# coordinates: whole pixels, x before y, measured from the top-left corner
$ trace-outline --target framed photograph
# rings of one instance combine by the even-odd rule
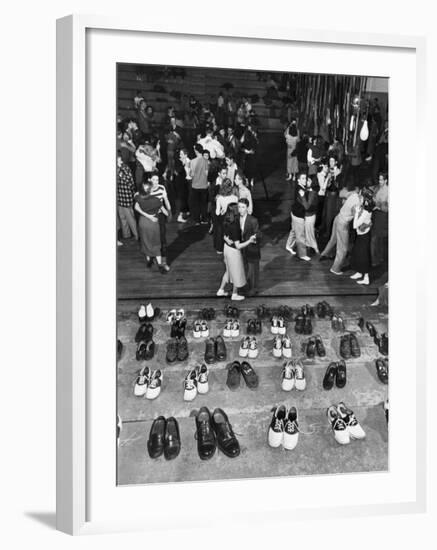
[[[425,269],[419,237],[423,222],[411,199],[412,182],[418,194],[425,183],[421,126],[423,122],[424,40],[418,37],[317,33],[307,30],[237,27],[225,35],[212,25],[201,35],[190,29],[87,16],[71,16],[58,21],[57,66],[57,167],[58,311],[57,332],[57,528],[70,534],[164,527],[170,518],[175,527],[186,524],[195,508],[197,521],[210,523],[237,514],[246,518],[300,518],[424,511],[426,496],[425,440],[424,421],[426,417],[422,271],[414,273],[405,266],[405,250],[414,250],[420,270]],[[420,159],[405,172],[405,156]]]

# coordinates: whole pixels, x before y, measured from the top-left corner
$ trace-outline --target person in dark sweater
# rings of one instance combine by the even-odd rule
[[[300,173],[294,191],[294,199],[292,205],[292,225],[295,232],[298,257],[305,261],[311,260],[307,253],[307,246],[309,246],[319,253],[317,243],[315,239],[314,232],[315,217],[317,209],[317,191],[311,187],[311,179],[308,184],[306,173]]]

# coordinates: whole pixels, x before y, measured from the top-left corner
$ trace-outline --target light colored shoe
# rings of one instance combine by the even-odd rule
[[[338,276],[342,275],[342,272],[338,272],[334,271],[331,267],[330,272]]]
[[[245,358],[247,358],[249,353],[250,341],[250,337],[246,336],[241,341],[240,347],[239,350],[239,356]]]
[[[245,299],[245,297],[241,295],[236,294],[232,294],[231,299],[231,300],[236,301],[241,301]]]
[[[188,402],[193,401],[197,395],[198,390],[197,383],[198,385],[197,379],[197,375],[196,370],[192,369],[194,370],[189,371],[184,380],[183,386],[184,390],[183,399]]]
[[[163,378],[161,370],[157,370],[152,373],[146,394],[146,399],[153,400],[157,398],[160,394],[162,386],[162,378]]]
[[[306,380],[303,366],[301,362],[302,361],[297,361],[295,365],[295,384],[296,390],[300,391],[304,391],[306,388]]]
[[[369,305],[372,307],[376,307],[380,305],[379,299],[377,299],[372,303]]]
[[[275,316],[273,316],[271,322],[271,333],[275,335],[279,333],[278,318]]]
[[[234,320],[231,325],[231,327],[230,336],[233,338],[239,337],[240,331],[240,326],[238,321],[236,320]]]
[[[140,397],[146,395],[147,390],[150,379],[150,369],[146,365],[140,372],[135,382],[134,389],[134,395]]]
[[[282,356],[282,338],[278,335],[277,335],[274,340],[273,349],[273,356],[277,358],[281,358]]]
[[[295,449],[298,443],[299,435],[298,421],[297,414],[297,410],[295,407],[291,407],[287,412],[286,418],[284,422],[283,443],[284,449],[289,450]]]
[[[346,424],[339,416],[337,409],[333,404],[327,410],[327,416],[332,428],[335,440],[341,445],[345,445],[350,443],[350,433]]]
[[[219,297],[224,297],[228,296],[228,293],[223,290],[224,289],[219,289],[216,294]]]
[[[202,322],[201,320],[201,337],[205,338],[209,337],[209,328],[207,322],[203,320]]]
[[[197,379],[197,390],[199,394],[204,394],[208,393],[209,389],[208,374],[208,370],[206,364],[202,364],[201,366],[197,367],[196,371]]]
[[[356,273],[350,276],[350,279],[356,280],[362,278],[363,275],[361,273],[357,272]]]
[[[282,355],[284,358],[291,359],[292,355],[292,346],[290,338],[286,335],[282,340]]]
[[[281,405],[275,408],[271,422],[269,427],[268,436],[268,443],[270,447],[277,448],[282,445],[283,441],[284,422],[286,418],[286,409],[285,405]]]
[[[259,350],[258,349],[258,345],[255,337],[252,337],[249,344],[248,357],[252,359],[254,359],[258,357]]]
[[[367,275],[366,274],[363,278],[363,279],[357,281],[356,280],[357,284],[364,285],[369,285],[369,276]]]
[[[284,320],[282,317],[278,317],[277,321],[278,329],[278,334],[283,335],[287,334],[286,333],[286,328]]]
[[[224,327],[223,332],[223,337],[228,338],[230,338],[232,333],[232,323],[234,323],[230,320],[227,320]]]
[[[141,319],[145,319],[147,315],[146,308],[144,304],[141,304],[139,309],[138,312],[138,318]]]
[[[304,261],[309,261],[312,259],[308,256],[303,256],[301,257],[298,258]]]
[[[352,410],[348,409],[345,404],[342,402],[337,405],[337,410],[339,417],[346,423],[351,439],[365,439],[366,435],[364,430],[357,420],[355,415]]]
[[[294,367],[291,361],[287,361],[283,366],[282,375],[282,382],[281,386],[283,391],[290,391],[294,388],[295,384],[295,374]]]
[[[197,339],[201,338],[202,337],[201,326],[201,321],[197,320],[194,322],[193,329],[193,337]]]
[[[182,213],[180,213],[177,218],[177,222],[180,223],[185,223],[188,221],[183,217]]]
[[[286,246],[285,248],[291,255],[295,256],[296,254],[296,252],[290,247]]]

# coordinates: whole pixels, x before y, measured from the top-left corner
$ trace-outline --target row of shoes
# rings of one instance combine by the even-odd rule
[[[389,351],[389,342],[387,333],[379,334],[374,325],[370,322],[365,322],[363,318],[361,317],[358,322],[359,327],[363,331],[365,325],[369,333],[370,337],[372,337],[379,350],[382,355],[387,356]]]
[[[240,324],[238,320],[236,319],[227,319],[224,326],[223,333],[223,337],[226,338],[234,338],[239,337],[240,333]]]
[[[138,319],[140,324],[151,321],[159,317],[160,313],[160,308],[154,308],[150,302],[147,305],[141,304],[138,311]]]
[[[380,381],[384,384],[388,384],[388,373],[389,363],[388,358],[384,357],[385,358],[379,358],[375,360],[375,363],[377,375]]]
[[[323,341],[320,335],[316,335],[308,340],[307,342],[303,342],[302,346],[304,351],[309,359],[315,359],[316,354],[320,357],[326,357],[326,351],[324,346]]]
[[[209,328],[207,323],[206,320],[196,320],[193,324],[193,337],[197,339],[201,338],[205,338],[209,337]]]
[[[361,352],[358,340],[355,333],[351,332],[341,336],[339,349],[340,355],[343,359],[347,360],[351,358],[358,358],[361,356]]]
[[[274,337],[273,346],[273,355],[275,358],[279,358],[283,357],[291,360],[292,354],[292,346],[290,338],[287,336],[282,336],[278,335]]]
[[[209,375],[207,366],[204,364],[202,364],[189,371],[186,376],[183,383],[183,399],[188,402],[192,401],[196,398],[197,394],[207,394],[209,390],[209,380],[208,382]]]
[[[301,334],[308,335],[312,334],[313,330],[311,318],[311,316],[307,315],[299,314],[295,319],[295,330],[296,334]]]
[[[240,363],[239,361],[234,361],[227,366],[227,371],[228,369],[226,384],[231,391],[237,390],[240,386],[241,381],[241,377],[242,377],[248,388],[252,390],[256,390],[259,385],[259,380],[258,376],[252,366],[248,362],[244,361]]]
[[[182,362],[188,359],[189,353],[188,347],[188,343],[184,335],[183,337],[178,337],[170,338],[167,344],[166,361],[171,364],[177,361]]]
[[[144,366],[140,371],[135,381],[134,388],[134,395],[140,397],[145,397],[146,399],[153,400],[159,396],[161,392],[163,377],[162,371],[160,369],[151,371],[148,366]]]
[[[286,333],[286,323],[283,317],[281,316],[273,316],[271,320],[271,333],[275,335],[279,334],[280,335],[285,335]]]
[[[209,336],[205,343],[205,350],[204,359],[207,364],[212,364],[216,362],[220,362],[226,360],[227,354],[226,346],[223,337],[219,336],[214,338]]]
[[[273,414],[268,431],[268,443],[270,447],[275,448],[282,447],[287,450],[291,450],[295,449],[298,443],[299,436],[298,417],[296,406],[288,407],[284,404],[282,404],[272,409]]]
[[[212,458],[215,453],[217,448],[230,458],[236,458],[240,453],[240,446],[232,427],[226,414],[222,409],[217,408],[211,413],[207,407],[201,407],[195,417],[197,445],[198,454],[201,460],[208,460]]]
[[[323,318],[327,317],[331,319],[333,318],[334,312],[332,308],[328,302],[324,301],[320,302],[316,305],[316,311],[319,318]]]
[[[331,405],[327,410],[327,414],[335,439],[339,444],[344,445],[349,444],[353,439],[357,440],[364,439],[366,435],[364,430],[358,421],[353,411],[348,408],[342,401],[337,406]]]
[[[331,390],[335,384],[337,388],[341,389],[345,387],[347,380],[347,373],[346,364],[344,360],[337,362],[331,362],[327,368],[322,383],[323,389],[327,390]]]
[[[306,381],[304,369],[302,362],[299,360],[295,360],[291,361],[287,361],[283,366],[282,373],[282,382],[281,386],[283,391],[291,391],[295,389],[299,391],[304,391],[306,388]]]
[[[163,416],[159,416],[152,423],[147,444],[147,448],[150,458],[156,459],[163,455],[166,460],[173,460],[179,455],[181,448],[181,443],[179,427],[177,420],[173,417],[166,418]]]
[[[256,337],[252,336],[245,336],[241,341],[239,351],[239,356],[243,358],[247,358],[254,359],[258,357],[259,351],[257,342]]]

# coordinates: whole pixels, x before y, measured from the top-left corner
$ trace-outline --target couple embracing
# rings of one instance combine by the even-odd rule
[[[241,198],[237,203],[231,203],[228,207],[224,219],[224,248],[223,255],[226,269],[222,279],[220,287],[216,296],[228,296],[225,287],[229,282],[233,285],[231,300],[244,300],[244,296],[237,291],[247,285],[249,289],[249,295],[255,295],[258,291],[260,252],[260,236],[258,222],[254,216],[248,214],[249,201],[245,198]]]

